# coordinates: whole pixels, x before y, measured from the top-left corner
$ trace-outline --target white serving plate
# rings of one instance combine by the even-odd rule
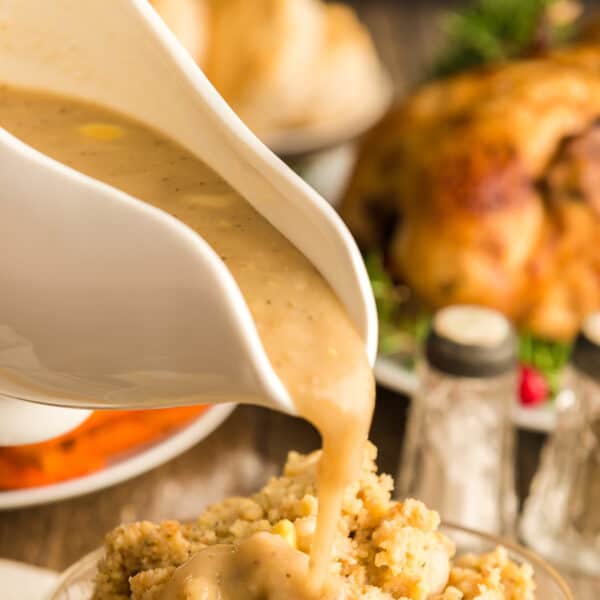
[[[387,74],[383,72],[379,83],[380,88],[376,101],[364,106],[356,106],[354,110],[341,110],[335,120],[329,119],[282,129],[260,132],[255,132],[262,141],[277,154],[285,158],[299,157],[334,148],[355,140],[364,134],[383,118],[392,104],[394,95],[391,80]]]
[[[162,440],[120,460],[100,471],[74,479],[52,485],[13,491],[0,491],[0,511],[50,503],[79,496],[109,487],[132,478],[150,470],[168,461],[187,450],[206,437],[220,425],[234,409],[235,405],[213,405],[189,425]]]
[[[52,588],[58,579],[58,574],[52,571],[21,563],[0,559],[0,589],[2,589],[2,600],[42,600]]]

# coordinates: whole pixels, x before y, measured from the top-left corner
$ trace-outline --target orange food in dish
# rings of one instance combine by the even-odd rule
[[[210,407],[204,406],[196,406],[171,409],[136,411],[97,411],[78,428],[55,439],[35,444],[0,448],[0,490],[22,489],[52,484],[85,475],[102,469],[119,456],[160,439],[199,416]]]

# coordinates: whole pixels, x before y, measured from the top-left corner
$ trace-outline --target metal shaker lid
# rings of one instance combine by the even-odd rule
[[[600,312],[596,312],[587,317],[584,321],[574,346],[572,356],[572,362],[575,367],[594,379],[600,381]]]
[[[442,309],[435,314],[430,332],[426,340],[425,351],[428,363],[437,370],[454,376],[473,377],[489,377],[499,375],[514,368],[517,360],[517,349],[516,336],[510,323],[503,315],[493,309],[469,305],[457,305]]]

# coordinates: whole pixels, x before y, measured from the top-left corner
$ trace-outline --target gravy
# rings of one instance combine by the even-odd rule
[[[316,533],[311,549],[309,581],[319,596],[325,582],[345,488],[356,479],[373,410],[374,384],[362,341],[332,290],[306,258],[218,176],[186,150],[162,135],[121,115],[81,101],[24,90],[0,87],[0,125],[28,144],[59,161],[168,212],[198,232],[217,252],[228,267],[244,295],[271,363],[288,390],[300,414],[313,423],[321,433],[323,449],[319,470],[319,508]],[[284,567],[274,559],[270,564],[275,571]]]
[[[180,600],[184,598],[198,598],[204,600],[310,600],[314,598],[312,589],[307,583],[308,557],[303,553],[290,547],[283,538],[263,532],[255,534],[236,545],[220,545],[210,546],[200,551],[186,563],[176,570],[172,578],[161,592],[160,600]],[[324,600],[336,600],[335,586],[326,585],[319,596]]]

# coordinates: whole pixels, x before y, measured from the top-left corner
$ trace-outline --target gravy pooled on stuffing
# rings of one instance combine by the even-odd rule
[[[200,234],[224,260],[244,295],[271,363],[286,386],[300,414],[313,423],[321,433],[323,449],[319,470],[319,508],[316,534],[311,548],[310,567],[306,564],[306,576],[290,580],[296,589],[293,595],[300,598],[307,594],[321,596],[330,562],[332,542],[339,518],[344,489],[356,480],[373,410],[374,383],[362,341],[332,290],[306,258],[218,176],[186,150],[162,135],[130,119],[100,107],[73,99],[0,86],[0,125],[20,139],[52,158],[172,214]],[[231,552],[219,550],[219,561],[224,564],[251,552],[244,547]],[[274,572],[285,571],[286,555],[278,553],[268,563]],[[261,546],[274,543],[267,534],[247,544],[258,553]],[[195,563],[204,582],[206,557],[183,568],[193,575]],[[218,587],[224,593],[235,589],[222,581]],[[183,578],[176,574],[173,587]],[[224,572],[233,572],[233,565],[228,565]]]
[[[205,548],[176,570],[173,576],[160,593],[159,600],[180,600],[184,598],[196,598],[204,600],[313,600],[313,590],[307,585],[306,578],[310,561],[307,555],[292,548],[282,537],[262,532],[253,535],[235,545],[216,545]],[[320,596],[325,600],[336,600],[335,591],[323,589]]]

